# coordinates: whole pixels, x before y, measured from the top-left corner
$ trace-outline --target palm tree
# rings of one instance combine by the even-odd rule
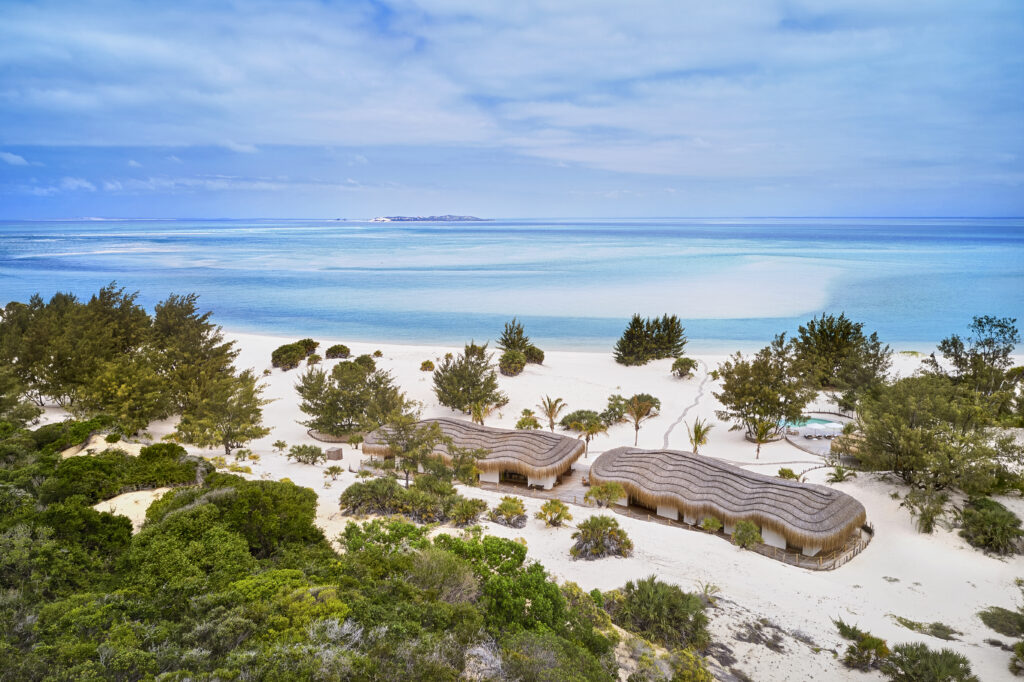
[[[574,422],[569,425],[571,430],[578,431],[585,440],[585,456],[589,453],[589,443],[594,436],[607,432],[608,428],[602,421],[596,419],[583,422]]]
[[[761,445],[770,441],[777,431],[778,427],[776,423],[770,420],[762,419],[756,419],[753,425],[754,429],[752,435],[756,444],[756,452],[755,459],[759,459]]]
[[[652,418],[657,417],[659,413],[654,403],[643,399],[638,396],[633,396],[627,404],[625,413],[634,424],[635,432],[635,438],[634,447],[638,442],[638,436],[641,424],[646,421]]]
[[[342,467],[335,465],[327,467],[324,471],[324,475],[325,477],[329,476],[333,480],[337,480],[338,476],[342,474],[344,471]]]
[[[537,406],[541,413],[545,415],[549,421],[550,431],[554,431],[556,420],[558,416],[567,406],[565,402],[560,398],[552,399],[546,395]]]
[[[690,443],[694,454],[698,454],[699,447],[707,444],[709,431],[715,426],[706,421],[696,417],[692,427],[688,423],[686,426]]]

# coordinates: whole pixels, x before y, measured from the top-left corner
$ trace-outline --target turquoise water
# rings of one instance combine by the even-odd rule
[[[353,221],[112,221],[0,222],[0,301],[25,299],[35,292],[70,291],[84,296],[112,280],[139,292],[148,307],[171,292],[196,291],[219,323],[232,330],[402,342],[456,342],[494,338],[507,318],[518,315],[531,335],[548,347],[607,347],[618,336],[631,313],[680,315],[695,349],[751,347],[822,312],[845,312],[899,347],[923,349],[952,332],[962,333],[973,314],[1024,316],[1024,220],[932,219],[848,219],[692,220],[618,220],[498,221],[476,224],[376,223]]]
[[[834,423],[834,420],[809,417],[804,419],[798,420],[791,422],[785,422],[785,426],[791,426],[796,427],[820,425],[831,423]]]

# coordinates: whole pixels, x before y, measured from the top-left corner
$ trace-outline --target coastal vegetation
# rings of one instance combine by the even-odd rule
[[[355,361],[345,360],[339,362],[329,371],[316,367],[309,367],[298,379],[296,390],[300,398],[300,410],[310,418],[301,423],[319,433],[340,437],[359,431],[371,430],[382,426],[395,416],[411,410],[411,404],[396,384],[390,372],[376,369],[371,363],[359,362],[357,357]]]
[[[466,344],[463,353],[457,356],[447,355],[443,358],[433,374],[434,392],[440,404],[465,414],[470,414],[474,422],[482,424],[485,415],[492,409],[503,406],[508,403],[508,398],[499,390],[497,376],[492,363],[492,354],[487,353],[487,343],[481,346],[472,342]]]
[[[537,430],[542,428],[542,427],[535,413],[528,408],[524,408],[521,413],[514,428],[521,430]]]
[[[699,454],[699,448],[707,444],[710,431],[714,428],[714,424],[710,424],[707,419],[702,419],[698,417],[694,419],[693,425],[685,424],[689,441],[694,454]]]
[[[514,496],[503,496],[499,504],[490,511],[489,517],[491,521],[512,528],[522,528],[526,525],[527,519],[525,506],[521,498]]]
[[[674,315],[664,315],[659,318],[643,318],[635,313],[614,348],[614,359],[620,364],[630,366],[643,365],[653,360],[682,357],[687,340],[680,320]]]
[[[706,614],[704,601],[696,594],[686,592],[677,586],[659,580],[653,575],[640,580],[627,582],[623,589],[604,594],[604,600],[614,623],[670,650],[690,648],[702,650],[711,642],[708,628],[709,620]]]
[[[348,346],[341,344],[334,344],[326,349],[325,356],[328,359],[347,359],[350,355],[350,350]]]
[[[565,523],[572,520],[573,518],[568,506],[560,500],[556,499],[551,499],[544,503],[536,515],[536,518],[544,521],[546,526],[560,527]]]
[[[293,343],[281,345],[272,352],[271,357],[272,366],[286,371],[298,367],[302,361],[313,355],[319,344],[313,340],[306,338]]]
[[[697,361],[688,357],[677,357],[673,362],[671,369],[672,374],[678,378],[682,379],[691,377],[697,366]]]
[[[979,682],[978,677],[973,674],[970,664],[966,657],[949,649],[934,650],[921,643],[911,643],[897,644],[890,648],[886,641],[837,618],[834,622],[842,637],[851,642],[845,649],[842,661],[846,667],[866,672],[876,669],[892,682]]]
[[[550,431],[554,432],[555,425],[559,415],[567,406],[561,397],[552,399],[550,396],[545,395],[538,404],[537,407],[548,421]]]
[[[572,535],[572,539],[576,541],[570,549],[571,556],[576,559],[593,560],[611,556],[627,557],[632,554],[633,544],[626,533],[619,525],[617,520],[610,516],[604,515],[595,515],[579,523],[576,530]]]
[[[714,377],[721,380],[721,390],[713,394],[721,403],[724,409],[716,411],[717,418],[734,424],[733,429],[742,429],[752,441],[760,425],[767,429],[771,438],[780,434],[786,423],[798,421],[806,405],[817,394],[817,389],[806,382],[801,373],[795,344],[781,333],[770,344],[749,358],[738,352],[715,369]]]
[[[543,364],[544,358],[544,352],[532,343],[526,334],[523,325],[515,318],[505,324],[497,344],[502,353],[499,363],[502,373],[513,377],[521,372],[525,364]],[[506,365],[512,371],[506,371]]]

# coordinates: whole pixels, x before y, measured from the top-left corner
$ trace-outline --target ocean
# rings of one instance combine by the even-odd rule
[[[496,338],[505,320],[517,315],[535,341],[545,348],[609,349],[635,311],[644,315],[676,314],[683,319],[691,350],[751,349],[819,314],[844,312],[897,349],[928,350],[950,333],[964,334],[973,314],[1024,318],[1024,219],[773,219],[504,220],[476,223],[380,223],[348,220],[0,221],[0,302],[66,291],[85,297],[113,280],[139,295],[147,309],[170,293],[196,292],[217,323],[233,331],[406,343],[458,343]]]

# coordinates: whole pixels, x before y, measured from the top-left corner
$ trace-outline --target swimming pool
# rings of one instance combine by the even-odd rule
[[[834,420],[811,417],[808,417],[790,422],[785,422],[785,426],[790,427],[796,427],[821,425],[834,423]]]

